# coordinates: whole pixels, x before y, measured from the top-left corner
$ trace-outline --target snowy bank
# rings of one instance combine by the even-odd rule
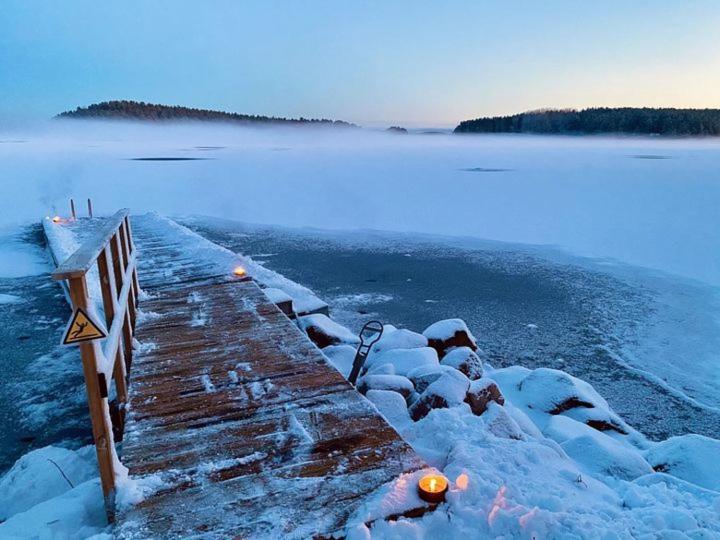
[[[445,473],[451,484],[446,503],[418,517],[402,517],[402,513],[417,503],[415,475],[408,475],[380,489],[357,511],[348,524],[348,538],[476,538],[499,537],[524,538],[628,538],[633,537],[720,538],[720,474],[717,458],[720,453],[720,441],[691,435],[654,443],[625,423],[589,383],[552,368],[531,370],[517,366],[497,370],[482,362],[471,347],[477,348],[476,340],[461,320],[453,319],[436,323],[420,334],[388,325],[382,338],[372,349],[357,387],[428,464]],[[334,345],[323,349],[344,375],[354,352],[351,347]],[[377,519],[397,512],[392,520]]]
[[[103,494],[97,474],[97,466],[94,446],[89,446],[73,451],[58,447],[48,446],[28,453],[20,458],[15,464],[0,480],[0,538],[7,539],[44,538],[85,538],[109,531],[105,511]]]

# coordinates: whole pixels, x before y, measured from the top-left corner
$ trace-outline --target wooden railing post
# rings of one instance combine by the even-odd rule
[[[114,480],[113,445],[112,426],[108,423],[107,403],[102,395],[98,370],[98,342],[83,342],[79,344],[85,379],[88,402],[97,457],[103,491],[106,499],[106,504],[113,505],[115,484]],[[85,275],[68,279],[71,299],[75,309],[80,308],[88,312],[89,306],[89,296]]]
[[[109,248],[106,246],[98,257],[98,268],[105,315],[107,327],[110,328],[115,316],[115,304],[118,300],[118,292],[116,285],[113,267]],[[114,431],[120,435],[118,439],[120,442],[123,430],[125,406],[127,402],[127,375],[126,366],[122,354],[121,348],[118,347],[114,358],[110,359],[113,363],[113,377],[115,384],[120,421],[121,425]]]
[[[122,288],[124,283],[123,278],[125,266],[122,254],[119,231],[110,239],[110,244],[112,259],[116,282],[116,287],[119,292]],[[129,370],[132,360],[132,331],[130,318],[126,311],[123,327],[123,348],[125,360],[126,370]]]
[[[126,216],[125,219],[126,228],[128,236],[130,253],[133,254],[135,251],[135,246],[132,233],[129,216]],[[135,296],[136,304],[138,303],[140,290],[138,278],[137,273],[137,268],[133,272],[133,279]]]
[[[127,221],[123,219],[123,223],[119,226],[119,233],[121,245],[121,250],[124,263],[122,268],[126,269],[129,263],[130,257],[130,244],[126,228]],[[128,299],[128,308],[132,330],[134,330],[136,322],[136,309],[135,305],[137,296],[134,280],[133,279],[131,294]]]

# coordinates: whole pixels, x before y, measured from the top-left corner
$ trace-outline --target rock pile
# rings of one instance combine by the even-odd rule
[[[402,398],[411,418],[416,421],[422,419],[433,409],[466,406],[476,415],[482,415],[487,409],[490,402],[504,405],[504,398],[498,386],[492,379],[483,376],[483,353],[463,320],[449,319],[432,324],[421,334],[405,329],[398,329],[391,325],[385,325],[382,337],[372,348],[357,384],[358,390],[364,394],[374,391],[395,392]],[[300,318],[299,325],[308,335],[344,373],[351,364],[357,339],[344,328],[324,315],[313,315]]]

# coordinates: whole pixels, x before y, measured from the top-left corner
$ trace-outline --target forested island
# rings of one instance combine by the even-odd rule
[[[217,121],[250,124],[299,125],[323,125],[343,127],[357,127],[357,125],[339,120],[321,119],[270,117],[266,116],[241,114],[215,110],[191,108],[182,106],[172,106],[125,100],[117,100],[94,104],[58,114],[55,118],[106,119],[139,120],[144,121]]]
[[[624,107],[622,108],[591,108],[580,110],[573,109],[532,111],[509,116],[486,117],[463,121],[455,128],[454,133],[533,133],[556,134],[646,134],[676,136],[720,136],[720,109],[635,108]]]

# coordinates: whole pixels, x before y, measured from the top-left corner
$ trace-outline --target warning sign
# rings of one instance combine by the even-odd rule
[[[64,345],[68,345],[107,337],[106,331],[97,323],[81,308],[77,308],[74,313],[66,329],[62,342]]]

